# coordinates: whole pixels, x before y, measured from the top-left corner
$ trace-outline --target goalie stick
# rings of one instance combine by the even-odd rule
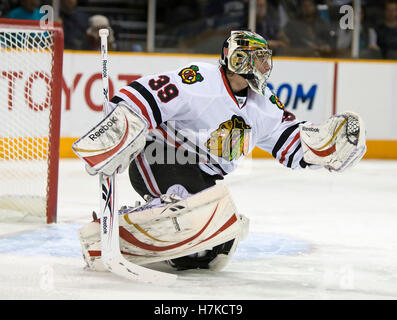
[[[101,194],[100,201],[101,227],[101,258],[103,263],[109,271],[127,279],[133,280],[146,283],[150,283],[162,285],[166,285],[170,284],[176,280],[177,276],[172,274],[157,271],[142,267],[132,263],[125,259],[120,252],[119,235],[119,225],[116,192],[116,173],[110,176],[106,176],[100,173],[99,178]],[[100,29],[99,34],[101,41],[102,71],[103,93],[104,102],[103,105],[104,115],[106,116],[109,112],[109,86],[108,73],[107,38],[110,32],[106,29]]]

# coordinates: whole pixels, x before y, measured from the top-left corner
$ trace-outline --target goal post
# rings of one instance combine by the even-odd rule
[[[6,19],[0,19],[0,177],[0,221],[3,215],[17,213],[23,217],[35,216],[45,219],[47,223],[55,223],[57,219],[57,201],[61,104],[63,47],[63,30],[60,24],[56,22],[49,24],[41,21]]]

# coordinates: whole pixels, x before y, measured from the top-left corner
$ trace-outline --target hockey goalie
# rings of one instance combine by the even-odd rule
[[[221,180],[235,169],[240,161],[256,147],[269,152],[280,164],[292,169],[324,168],[329,171],[342,172],[360,161],[366,150],[364,122],[356,113],[347,111],[333,116],[320,125],[298,120],[266,85],[272,70],[272,53],[265,39],[254,32],[233,30],[222,46],[220,66],[199,62],[194,62],[176,70],[143,77],[120,89],[110,101],[112,111],[108,116],[74,144],[73,149],[86,164],[87,171],[92,175],[99,173],[107,175],[127,171],[132,187],[145,201],[141,204],[122,206],[119,211],[120,223],[120,250],[126,259],[139,265],[163,261],[177,270],[198,269],[220,270],[230,260],[238,245],[248,232],[248,219],[238,211],[230,194]],[[79,232],[84,258],[91,270],[106,270],[101,262],[100,223],[98,218],[94,216],[94,221],[82,227]]]

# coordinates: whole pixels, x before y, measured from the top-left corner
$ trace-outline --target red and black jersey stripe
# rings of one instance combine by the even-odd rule
[[[288,139],[295,130],[299,127],[299,123],[287,128],[280,136],[272,150],[272,156],[275,158],[277,158],[277,154]]]
[[[284,162],[292,146],[299,140],[300,136],[299,130],[295,135],[290,143],[286,147],[285,145],[288,140],[298,128],[300,123],[304,123],[307,121],[304,121],[293,125],[284,130],[278,139],[272,150],[273,157],[277,159],[277,155],[280,150],[284,147],[283,151],[281,153],[279,161],[282,163]],[[290,168],[293,166],[294,158],[301,148],[301,143],[299,142],[292,153],[288,156],[288,160],[286,166]],[[305,166],[300,162],[301,167],[304,168]]]
[[[143,85],[136,81],[132,82],[128,86],[134,89],[139,92],[149,105],[151,109],[154,118],[157,124],[153,127],[160,125],[162,122],[162,116],[160,110],[156,101],[153,96]]]
[[[119,103],[122,101],[123,101],[123,99],[117,96],[115,96],[109,101],[117,105]]]
[[[291,168],[292,166],[293,161],[294,157],[301,147],[301,143],[299,143],[295,149],[289,157],[288,160],[287,167]]]
[[[152,123],[151,118],[149,115],[147,108],[143,102],[141,97],[140,100],[136,95],[129,91],[123,88],[118,91],[128,97],[130,101],[134,103],[141,111],[142,115],[149,121],[150,127],[148,128],[152,129],[156,127],[162,123],[162,116],[158,105],[152,94],[146,89],[143,85],[136,81],[135,81],[127,85],[131,88],[138,92],[143,98],[149,106],[154,119],[156,123]],[[119,103],[124,100],[116,95],[109,101],[115,104]]]

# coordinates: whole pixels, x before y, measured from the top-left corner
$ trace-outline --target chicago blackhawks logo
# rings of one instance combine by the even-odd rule
[[[207,140],[206,145],[209,152],[228,161],[231,161],[240,158],[241,154],[246,155],[249,149],[249,132],[251,128],[250,126],[246,124],[243,118],[239,116],[233,115],[231,119],[220,124],[218,129],[211,133],[211,137]]]
[[[274,104],[276,104],[279,109],[284,109],[285,107],[283,103],[279,100],[277,96],[273,93],[273,95],[268,99]]]
[[[190,67],[182,69],[178,74],[181,78],[183,83],[190,84],[197,83],[195,82],[200,82],[204,80],[203,76],[198,72],[199,70],[199,68],[195,65],[191,65]]]

